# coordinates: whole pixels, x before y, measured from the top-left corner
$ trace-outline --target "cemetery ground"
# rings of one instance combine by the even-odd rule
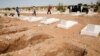
[[[0,56],[100,56],[100,35],[97,37],[89,36],[85,35],[81,35],[80,32],[84,26],[85,27],[88,24],[93,24],[100,25],[100,14],[98,14],[94,16],[74,16],[67,14],[53,14],[49,15],[43,14],[37,14],[36,18],[37,17],[41,17],[54,18],[58,18],[62,20],[62,19],[67,20],[73,20],[79,22],[78,24],[74,26],[69,29],[64,29],[56,27],[56,26],[58,22],[56,23],[51,24],[49,25],[45,25],[38,22],[33,22],[23,21],[16,18],[12,18],[4,16],[5,17],[0,17]],[[31,16],[33,15],[26,13],[28,14],[24,13],[26,14],[21,14],[27,16]]]

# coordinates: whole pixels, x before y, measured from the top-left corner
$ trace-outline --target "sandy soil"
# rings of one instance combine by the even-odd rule
[[[100,36],[98,37],[89,36],[81,35],[80,34],[81,29],[88,24],[99,24],[100,26],[100,16],[99,16],[100,14],[93,16],[74,16],[61,14],[51,15],[42,14],[38,14],[37,16],[41,16],[50,18],[52,17],[62,19],[70,20],[74,20],[79,22],[80,23],[76,25],[69,29],[61,29],[56,27],[57,23],[56,23],[49,25],[45,25],[38,23],[40,22],[31,23],[26,21],[22,21],[18,19],[14,18],[4,17],[0,17],[0,56],[100,56]],[[22,15],[26,15],[30,16],[32,14],[24,14]]]

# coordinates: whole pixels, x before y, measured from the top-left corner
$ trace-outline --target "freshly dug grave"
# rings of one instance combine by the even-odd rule
[[[5,26],[2,25],[0,25],[0,29],[1,29]]]
[[[35,54],[32,56],[36,56],[35,55],[38,56],[85,56],[87,53],[85,49],[81,48],[71,44],[65,42],[65,41],[61,39],[57,40],[59,39],[54,39],[50,40],[49,38],[48,42],[46,39],[47,42],[41,44],[41,43],[37,45],[34,47],[32,53]]]
[[[7,34],[15,33],[27,30],[28,28],[27,27],[17,26],[10,26],[12,27],[8,27],[6,28],[0,29],[0,35]]]
[[[46,40],[47,39],[52,38],[54,37],[44,34],[38,34],[40,35],[36,35],[27,40],[28,39],[23,38],[25,37],[29,38],[26,36],[25,35],[18,39],[13,42],[14,43],[9,44],[8,48],[7,46],[6,48],[7,49],[3,51],[3,53],[12,52],[13,51],[17,51],[23,49],[28,46],[30,45],[34,46],[34,45],[42,42]]]
[[[16,41],[9,45],[9,47],[6,47],[9,49],[6,49],[4,53],[5,53],[4,56],[8,54],[10,55],[11,54],[13,56],[17,56],[15,55],[22,56],[30,56],[28,55],[36,56],[34,55],[39,56],[86,56],[87,52],[85,49],[81,48],[71,44],[72,43],[65,43],[67,42],[63,39],[60,39],[54,38],[51,36],[43,34],[39,34],[41,35],[36,35],[31,38],[32,39],[27,39],[29,40],[24,39],[24,35],[22,38],[16,40]],[[27,50],[27,47],[31,47],[29,48]],[[27,52],[29,53],[24,53]],[[30,45],[32,46],[29,46]],[[11,53],[8,53],[9,52]],[[19,53],[21,54],[18,54]]]
[[[9,45],[10,44],[4,41],[1,41],[0,39],[0,54],[3,53],[8,47]]]
[[[0,23],[9,23],[10,21],[10,19],[6,18],[8,19],[1,17],[0,19]]]

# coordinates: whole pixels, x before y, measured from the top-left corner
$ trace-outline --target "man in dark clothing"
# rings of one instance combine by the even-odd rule
[[[82,3],[79,3],[77,6],[77,11],[82,12]]]
[[[51,7],[49,4],[47,14],[51,14],[52,5]]]
[[[83,7],[82,12],[85,12],[87,15],[89,11],[88,5],[85,4]]]
[[[72,8],[72,12],[77,12],[77,5],[73,5]]]
[[[16,7],[16,11],[18,16],[20,16],[20,12],[18,7]]]
[[[33,6],[33,11],[32,15],[35,15],[36,17],[36,8],[37,7]]]
[[[71,7],[73,6],[68,6],[69,12],[72,12],[72,8]]]
[[[77,11],[82,12],[81,7],[79,4],[78,7]]]

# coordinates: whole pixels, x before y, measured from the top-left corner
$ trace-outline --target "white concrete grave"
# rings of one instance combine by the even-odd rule
[[[20,16],[19,18],[20,20],[24,20],[30,22],[36,22],[44,19],[46,17],[41,17],[29,16]]]
[[[72,27],[77,24],[78,24],[78,22],[70,20],[66,21],[67,20],[63,20],[56,26],[59,28],[68,29]]]
[[[55,23],[59,21],[60,21],[60,19],[54,18],[48,18],[50,19],[45,19],[39,22],[45,24],[50,24]]]
[[[81,31],[81,35],[86,35],[98,37],[98,36],[100,33],[100,25],[89,24],[85,26]]]
[[[31,17],[30,20],[27,21],[31,22],[35,22],[40,21],[46,18],[44,17]]]
[[[20,16],[19,19],[21,20],[25,20],[27,21],[31,18],[29,16]]]

